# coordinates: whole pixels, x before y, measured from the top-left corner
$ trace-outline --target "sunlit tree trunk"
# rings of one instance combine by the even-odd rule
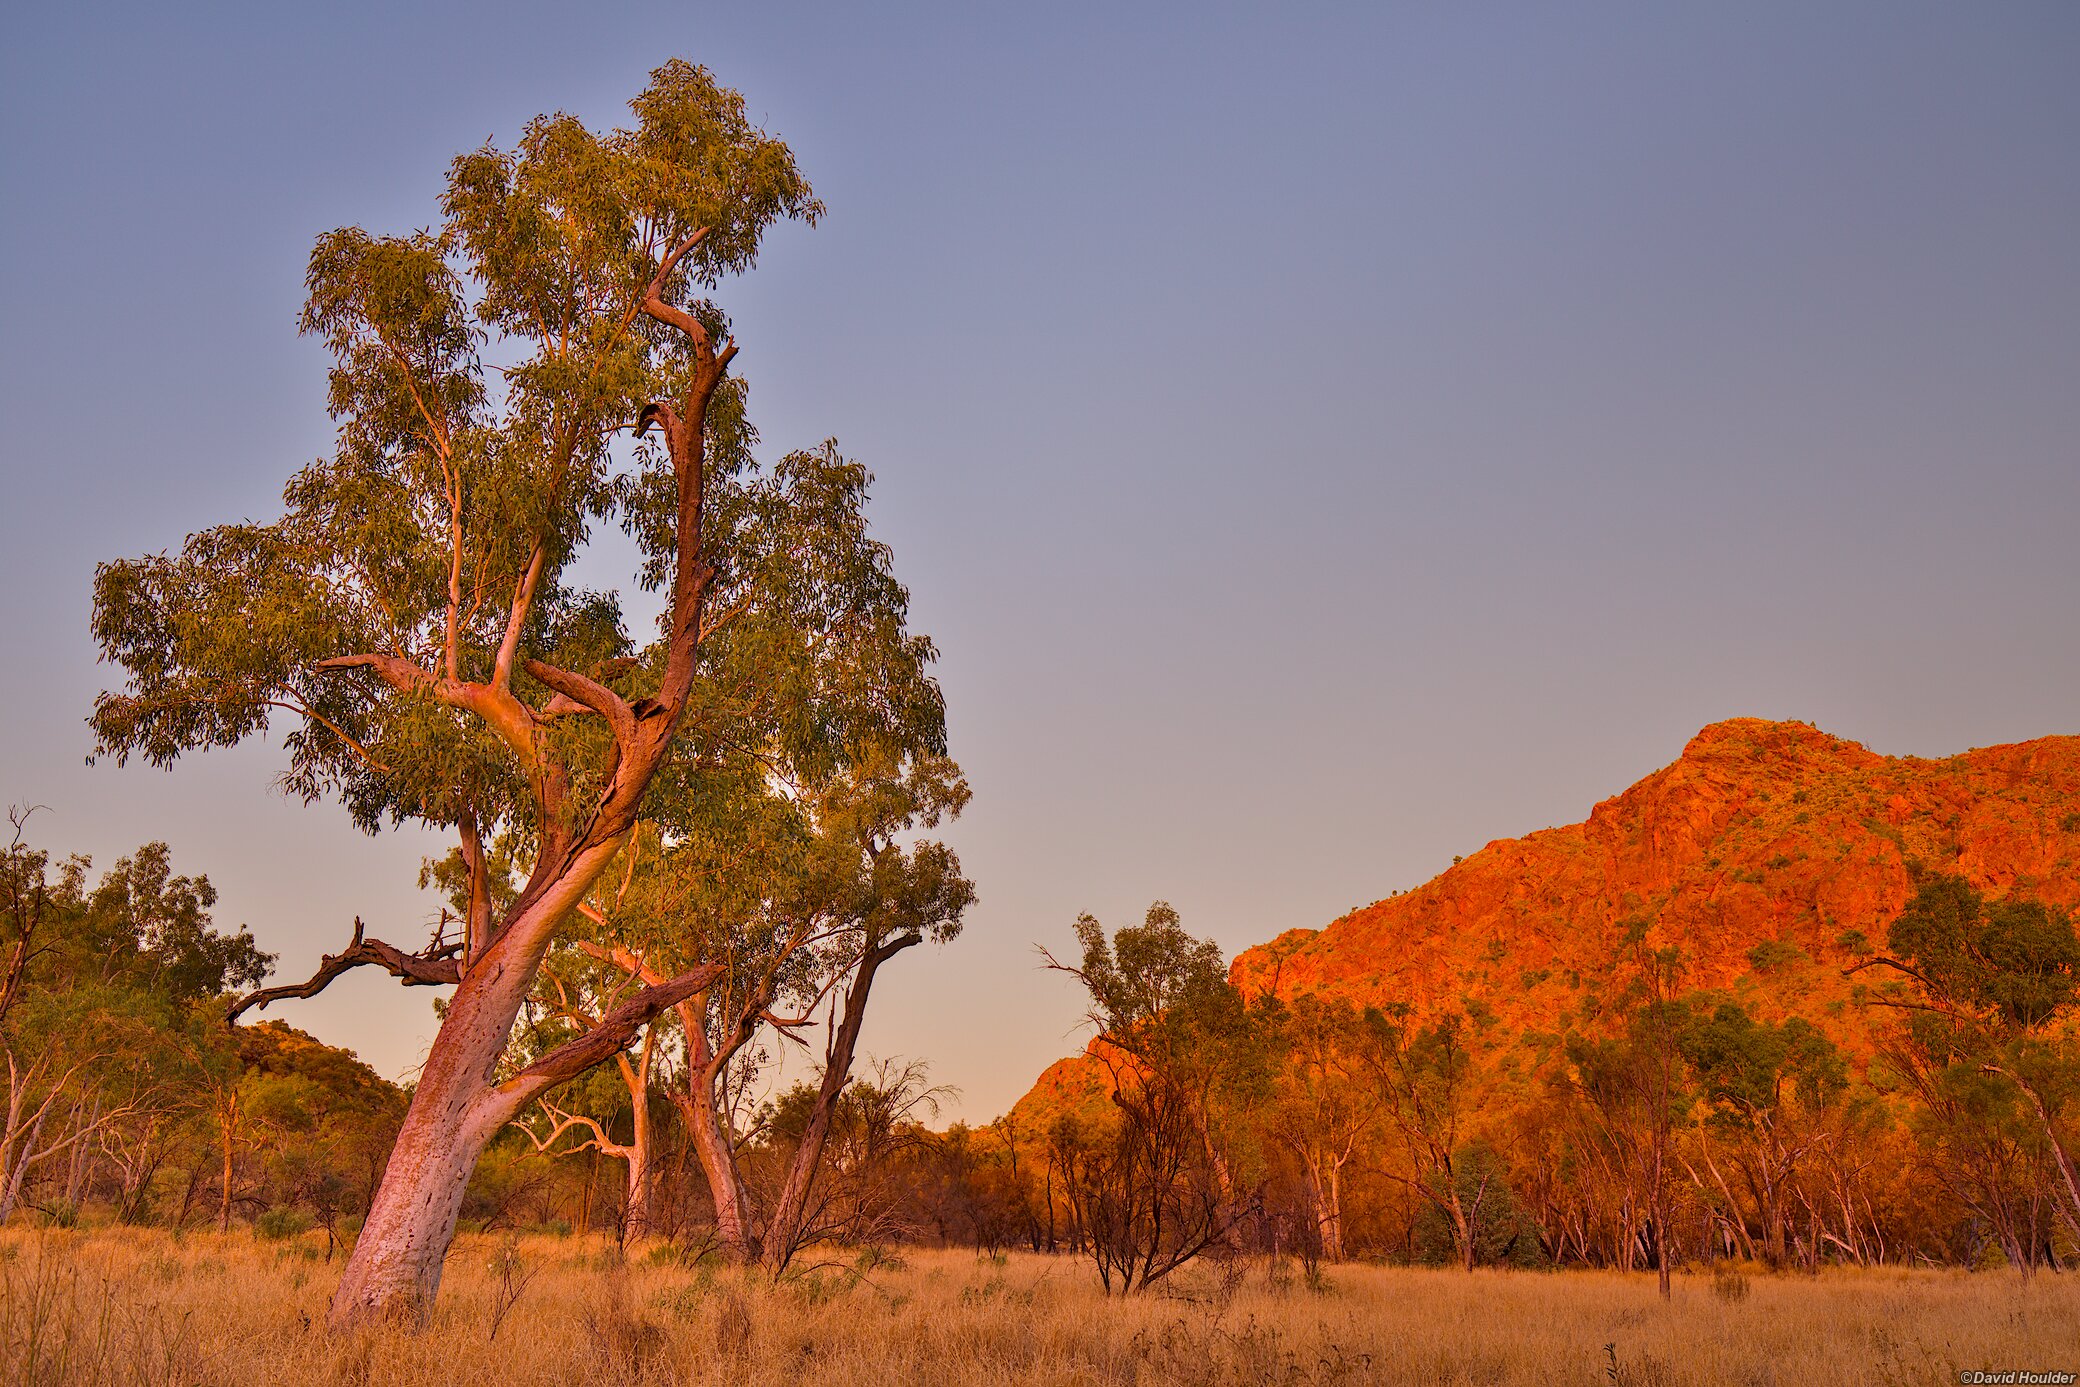
[[[480,1101],[490,1090],[514,1020],[532,982],[533,968],[475,971],[457,988],[431,1050],[381,1182],[332,1303],[332,1321],[339,1326],[367,1317],[422,1323],[437,1293],[443,1263],[471,1172],[495,1127],[476,1113]]]
[[[48,1111],[47,1107],[38,1110],[26,1133],[22,1134],[19,1145],[0,1150],[0,1158],[12,1155],[12,1163],[0,1179],[0,1225],[4,1225],[10,1218],[18,1202],[27,1172],[31,1165]],[[5,1158],[0,1160],[0,1166],[8,1166]]]
[[[654,1137],[649,1102],[649,1082],[657,1039],[655,1026],[647,1030],[638,1060],[631,1062],[625,1053],[616,1059],[631,1101],[632,1132],[630,1145],[615,1150],[627,1161],[627,1182],[622,1234],[624,1246],[634,1245],[653,1235],[657,1226],[654,1211],[655,1159]]]
[[[495,1077],[515,1019],[533,983],[552,930],[612,858],[619,840],[580,853],[561,883],[518,908],[497,942],[459,983],[434,1042],[380,1185],[332,1303],[331,1323],[339,1328],[369,1317],[422,1325],[433,1301],[469,1178],[489,1138],[542,1094],[622,1050],[654,1016],[712,980],[713,969],[645,989],[604,1018],[601,1025],[500,1084]]]
[[[687,1129],[699,1164],[710,1189],[717,1245],[728,1259],[741,1262],[756,1261],[758,1250],[752,1196],[739,1171],[733,1140],[706,1092],[689,1092],[673,1096]]]
[[[650,1236],[655,1228],[652,1201],[654,1179],[651,1123],[646,1103],[639,1102],[634,1111],[632,1143],[627,1152],[627,1184],[623,1236],[624,1245],[633,1245]]]
[[[237,1095],[235,1089],[222,1116],[220,1133],[221,1165],[220,1211],[219,1226],[220,1233],[228,1233],[235,1180],[235,1142],[238,1113]]]

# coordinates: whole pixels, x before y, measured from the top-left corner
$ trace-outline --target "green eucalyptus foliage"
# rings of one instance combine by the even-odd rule
[[[12,1041],[23,1035],[27,1016],[45,1009],[101,1005],[129,995],[167,1024],[225,992],[259,982],[273,961],[243,928],[227,934],[216,929],[210,913],[218,896],[206,876],[175,875],[166,843],[148,843],[92,882],[92,860],[76,854],[54,867],[47,852],[17,841],[0,858],[0,953],[12,958],[25,938],[22,975],[13,997],[21,1012],[0,1016],[0,1035]]]
[[[1459,1207],[1469,1212],[1473,1265],[1537,1269],[1548,1265],[1538,1224],[1519,1200],[1508,1163],[1487,1142],[1475,1140],[1454,1150],[1449,1172],[1429,1171],[1421,1179],[1427,1194],[1415,1212],[1412,1249],[1417,1260],[1434,1266],[1465,1262],[1466,1252],[1445,1212],[1455,1196]]]
[[[1830,1039],[1807,1021],[1794,1017],[1779,1024],[1758,1021],[1737,1002],[1725,1001],[1704,1013],[1702,1004],[1678,1037],[1678,1046],[1712,1111],[1710,1121],[1743,1130],[1770,1119],[1787,1097],[1793,1097],[1808,1110],[1818,1109],[1837,1099],[1848,1087],[1847,1062]]]
[[[291,478],[278,520],[221,525],[190,536],[178,551],[107,563],[96,572],[93,634],[127,682],[95,705],[96,754],[167,765],[186,752],[280,730],[290,753],[283,785],[306,799],[337,798],[367,830],[408,817],[535,841],[540,769],[451,700],[320,663],[365,653],[400,659],[436,678],[494,683],[503,664],[515,695],[539,714],[549,695],[522,671],[531,658],[601,680],[635,704],[654,688],[663,657],[651,635],[626,631],[619,593],[581,590],[565,570],[599,524],[623,524],[646,545],[651,586],[667,576],[676,483],[663,448],[633,438],[647,403],[679,398],[694,351],[687,337],[639,311],[660,263],[698,231],[706,233],[661,280],[660,297],[724,342],[729,323],[707,293],[754,263],[763,233],[779,220],[817,221],[822,210],[785,144],[750,124],[741,99],[700,68],[676,60],[654,71],[627,128],[595,133],[566,114],[535,119],[511,150],[487,146],[454,160],[436,227],[400,236],[347,227],[318,238],[300,328],[328,347],[335,449]],[[692,756],[791,737],[836,766],[858,721],[940,720],[935,692],[862,712],[846,699],[890,644],[913,666],[930,662],[930,643],[901,634],[903,594],[862,518],[869,476],[830,447],[760,464],[740,382],[724,378],[705,423],[706,516],[697,559],[719,570],[706,609],[716,624],[687,720]],[[611,741],[596,718],[537,719],[541,755],[579,793],[607,775]]]
[[[1229,985],[1225,960],[1216,941],[1196,939],[1183,929],[1178,912],[1165,901],[1151,904],[1141,925],[1124,925],[1108,940],[1101,922],[1087,914],[1078,918],[1074,929],[1083,954],[1077,972],[1091,995],[1094,1020],[1104,1036],[1124,1044],[1137,1034],[1156,1031],[1166,1025],[1226,1029],[1241,1012],[1241,1000]]]
[[[2043,902],[2011,897],[1989,903],[1962,877],[1936,876],[1923,883],[1889,931],[1890,948],[1911,965],[1933,994],[1955,1006],[1992,1015],[2008,1026],[2027,1030],[2042,1025],[2073,1004],[2080,985],[2080,943],[2069,915]]]

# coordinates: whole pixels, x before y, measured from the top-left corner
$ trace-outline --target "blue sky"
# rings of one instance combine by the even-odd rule
[[[1139,6],[15,6],[0,55],[0,635],[0,800],[46,804],[38,839],[108,861],[157,837],[298,973],[361,915],[390,937],[413,937],[433,906],[412,888],[423,840],[359,837],[337,811],[275,796],[268,747],[199,757],[172,773],[84,766],[87,707],[109,679],[86,632],[93,564],[170,546],[204,524],[273,513],[285,477],[329,446],[321,351],[292,330],[312,237],[345,223],[391,232],[430,222],[448,158],[554,108],[612,125],[651,67],[673,55],[706,63],[794,148],[832,213],[821,227],[776,235],[756,273],[728,289],[758,424],[776,450],[835,438],[879,475],[874,515],[933,637],[975,803],[953,835],[983,897],[963,940],[888,977],[867,1042],[879,1054],[925,1055],[984,1120],[1080,1039],[1073,990],[1033,966],[1083,909],[1123,922],[1162,896],[1232,951],[1421,881],[1487,840],[1577,819],[1723,716],[1799,717],[1892,754],[1931,755],[2080,728],[2080,158],[2080,11],[2066,4],[1597,5]],[[356,977],[287,1018],[400,1074],[431,1033],[428,994]]]

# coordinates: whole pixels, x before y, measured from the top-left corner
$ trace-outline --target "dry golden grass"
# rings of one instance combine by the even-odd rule
[[[2080,1285],[2067,1277],[1890,1272],[1749,1278],[1746,1294],[1707,1275],[1679,1277],[1673,1301],[1663,1306],[1648,1275],[1443,1272],[1357,1266],[1332,1269],[1321,1292],[1256,1264],[1234,1279],[1197,1267],[1167,1293],[1108,1303],[1084,1262],[1014,1255],[1001,1264],[958,1252],[914,1252],[860,1275],[831,1266],[775,1288],[739,1275],[637,1259],[624,1264],[598,1241],[461,1237],[451,1257],[433,1329],[417,1337],[329,1337],[318,1327],[337,1271],[309,1246],[137,1230],[0,1234],[0,1380],[12,1384],[543,1384],[971,1384],[1590,1384],[1954,1384],[1961,1369],[2080,1370]],[[493,1339],[489,1326],[505,1286],[525,1284]]]

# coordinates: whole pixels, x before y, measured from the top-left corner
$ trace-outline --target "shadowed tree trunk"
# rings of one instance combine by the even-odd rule
[[[850,1080],[858,1040],[877,969],[900,952],[921,942],[917,935],[903,935],[884,943],[870,944],[859,963],[847,991],[844,1015],[827,1043],[823,1073],[816,1100],[765,1233],[761,1260],[768,1273],[777,1277],[784,1270],[807,1237],[805,1222],[811,1188],[816,1178],[837,1106]]]

